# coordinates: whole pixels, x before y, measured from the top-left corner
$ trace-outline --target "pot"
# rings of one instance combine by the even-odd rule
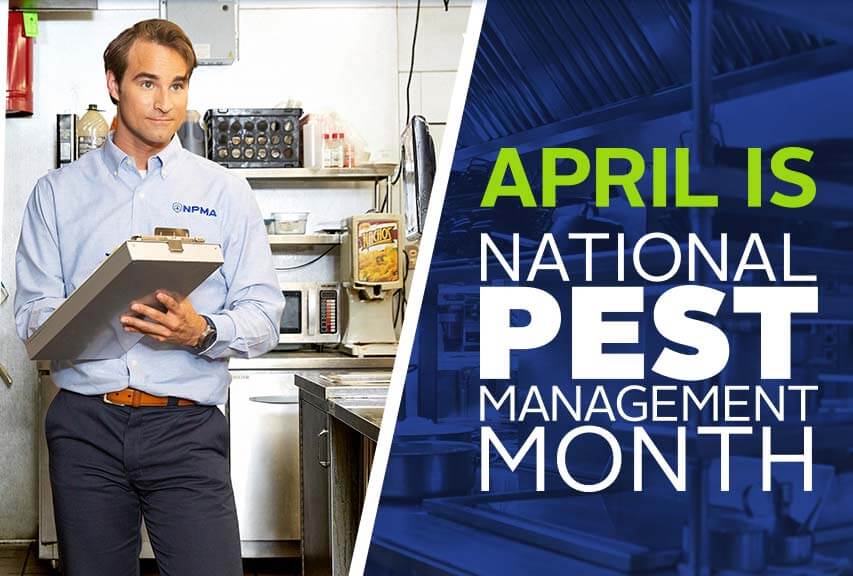
[[[762,573],[766,570],[768,541],[766,530],[758,526],[748,524],[734,520],[724,520],[713,523],[709,536],[709,556],[712,569],[716,571],[730,570],[740,573]]]
[[[475,460],[476,446],[463,442],[437,440],[435,441],[407,441],[395,443],[392,447],[382,493],[383,497],[400,500],[416,501],[429,498],[470,494],[475,478]]]
[[[770,548],[771,552],[770,556],[771,560],[774,564],[789,566],[806,564],[812,560],[814,548],[814,536],[810,531],[797,534],[791,534],[783,536],[778,536],[771,539]]]

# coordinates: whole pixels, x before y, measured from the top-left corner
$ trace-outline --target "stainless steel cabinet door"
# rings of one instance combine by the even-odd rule
[[[303,534],[302,538],[303,554],[303,575],[308,576],[323,576],[332,574],[332,561],[330,531],[330,455],[328,414],[305,400],[305,393],[301,393],[300,412],[300,437],[302,460],[302,500]]]
[[[293,383],[293,373],[269,371],[233,371],[229,403],[231,474],[242,541],[271,541],[296,540],[300,539],[299,490],[299,465],[298,392]]]

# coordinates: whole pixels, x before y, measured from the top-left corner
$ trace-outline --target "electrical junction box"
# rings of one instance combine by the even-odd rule
[[[233,64],[238,58],[238,0],[160,0],[160,17],[175,23],[183,29],[193,43],[199,65],[218,65]]]

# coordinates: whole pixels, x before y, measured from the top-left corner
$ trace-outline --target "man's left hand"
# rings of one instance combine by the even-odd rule
[[[193,347],[197,345],[207,326],[205,319],[197,313],[188,298],[180,299],[164,291],[156,291],[155,298],[167,308],[164,312],[138,302],[131,303],[130,309],[137,314],[144,315],[144,319],[131,316],[122,316],[120,320],[124,326],[125,331],[141,333],[151,337],[160,342]]]

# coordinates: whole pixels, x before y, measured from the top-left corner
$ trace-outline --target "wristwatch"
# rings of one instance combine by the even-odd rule
[[[205,321],[207,325],[200,337],[198,343],[195,347],[196,352],[201,352],[207,349],[215,342],[217,335],[217,330],[215,325],[211,319],[208,316],[202,315],[202,317]]]

